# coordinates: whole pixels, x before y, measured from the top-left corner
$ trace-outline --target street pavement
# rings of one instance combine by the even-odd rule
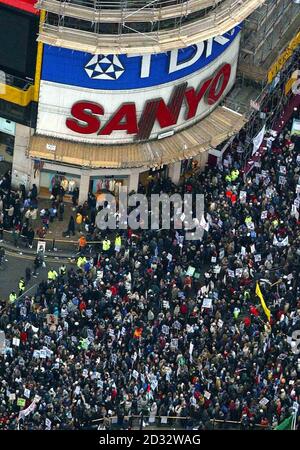
[[[1,300],[8,300],[8,297],[13,289],[18,295],[18,287],[19,281],[22,276],[25,277],[25,271],[28,266],[33,270],[33,258],[26,255],[15,254],[14,256],[7,256],[6,268],[2,271],[0,271],[0,296]],[[49,269],[52,268],[57,269],[65,262],[68,269],[75,264],[68,263],[65,261],[56,260],[56,261],[52,258],[45,258],[46,268],[39,268],[37,278],[32,277],[30,281],[26,287],[26,291],[34,285],[39,283],[43,280],[47,279],[47,274]],[[34,295],[35,289],[31,289],[29,292],[29,295]]]

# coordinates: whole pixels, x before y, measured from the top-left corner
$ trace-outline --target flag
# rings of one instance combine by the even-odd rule
[[[270,322],[270,318],[271,314],[269,309],[268,308],[266,304],[263,296],[258,282],[256,284],[256,288],[255,292],[256,294],[259,298],[261,302],[262,307],[267,317],[269,322]]]
[[[293,415],[291,415],[291,416],[287,418],[276,427],[275,430],[290,430],[292,429]]]

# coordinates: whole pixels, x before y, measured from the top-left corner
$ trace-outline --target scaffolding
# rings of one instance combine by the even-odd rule
[[[116,3],[119,8],[109,9],[103,8],[104,2],[97,3],[98,8],[92,8],[85,6],[81,0],[79,5],[69,1],[39,0],[36,6],[41,9],[45,9],[47,13],[45,22],[42,27],[38,40],[46,44],[63,47],[95,54],[139,54],[160,53],[174,49],[183,48],[224,33],[228,31],[239,24],[265,2],[265,0],[175,0],[140,2],[140,8],[134,9],[133,5],[138,2],[125,1]],[[115,4],[109,1],[107,6]]]
[[[266,130],[271,130],[273,125],[280,115],[282,110],[289,100],[291,93],[287,95],[285,91],[285,86],[294,71],[300,68],[300,48],[298,47],[283,68],[277,78],[272,84],[265,85],[255,102],[259,110],[249,108],[247,116],[248,121],[241,132],[236,136],[235,143],[243,149],[240,159],[241,166],[244,167],[251,157],[253,148],[252,141],[265,124],[266,126]]]
[[[281,51],[280,42],[284,40],[284,36],[292,29],[293,23],[299,20],[299,5],[295,4],[292,0],[267,0],[264,4],[250,15],[245,21],[242,35],[240,57],[240,71],[250,78],[258,80],[264,79],[269,68]]]

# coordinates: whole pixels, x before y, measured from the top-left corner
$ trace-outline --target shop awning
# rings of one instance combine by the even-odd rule
[[[29,145],[29,157],[94,168],[114,168],[153,167],[174,162],[196,156],[201,153],[215,147],[240,130],[246,122],[246,118],[242,115],[225,107],[218,107],[207,117],[193,126],[170,137],[145,143],[120,145],[99,145],[80,143],[38,135],[32,135]]]

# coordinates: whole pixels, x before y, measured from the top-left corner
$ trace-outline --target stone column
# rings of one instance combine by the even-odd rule
[[[20,183],[25,185],[26,189],[29,189],[35,181],[33,178],[33,161],[26,154],[28,149],[31,132],[31,128],[20,124],[16,124],[16,133],[15,138],[13,159],[12,172],[12,187],[18,187]]]
[[[176,162],[171,164],[169,164],[168,169],[169,176],[171,180],[174,184],[178,184],[180,179],[181,171],[181,161]]]
[[[78,201],[81,206],[87,199],[88,197],[89,188],[90,176],[89,171],[81,171],[81,176],[79,190],[79,199]]]
[[[128,190],[129,192],[133,191],[137,192],[138,188],[139,178],[139,174],[138,172],[134,172],[133,174],[132,172],[129,178],[129,185]]]

